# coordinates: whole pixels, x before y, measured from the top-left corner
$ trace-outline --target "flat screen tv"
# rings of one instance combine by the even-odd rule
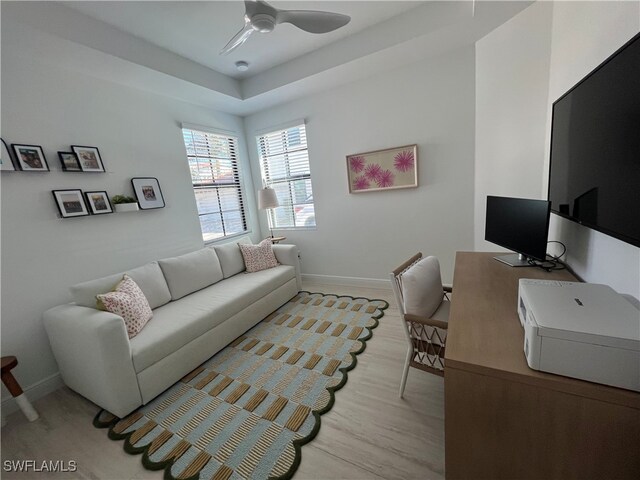
[[[486,210],[485,240],[516,252],[518,254],[493,257],[495,259],[514,267],[536,266],[531,260],[545,261],[550,213],[550,202],[542,200],[492,196],[487,196]]]
[[[561,216],[636,246],[640,246],[640,33],[633,38],[553,104],[548,198],[553,212]]]

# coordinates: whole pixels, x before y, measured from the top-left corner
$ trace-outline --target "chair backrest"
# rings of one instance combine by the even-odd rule
[[[429,318],[441,304],[444,294],[440,274],[439,264],[435,257],[427,257],[423,259],[423,255],[419,252],[390,273],[390,277],[394,294],[400,313],[406,337],[414,352],[411,362],[412,366],[441,375],[444,369],[444,353],[447,333],[446,328],[446,323]],[[403,280],[403,276],[421,261],[421,269],[413,270]],[[432,290],[419,292],[409,293],[410,289],[417,290]],[[403,285],[403,281],[413,283],[412,285]],[[410,278],[415,271],[417,278]],[[445,328],[439,328],[434,325]]]
[[[441,278],[440,267],[437,257],[423,257],[419,251],[390,274],[391,281],[395,296],[402,314],[411,314],[430,318],[436,311],[443,301],[443,286]]]
[[[442,303],[443,299],[443,287],[441,277],[439,260],[435,257],[430,256],[422,258],[408,269],[401,275],[400,280],[401,287],[404,300],[404,309],[405,313],[426,317],[432,317]]]
[[[390,278],[395,298],[402,317],[404,319],[405,312],[404,307],[404,297],[402,287],[402,280],[401,278],[402,274],[422,259],[422,253],[418,252],[390,273]]]

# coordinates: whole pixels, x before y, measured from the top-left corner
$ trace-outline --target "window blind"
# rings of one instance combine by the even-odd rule
[[[241,186],[241,174],[237,154],[237,141],[235,137],[187,128],[183,128],[183,135],[203,238],[205,242],[241,233],[247,231],[244,201]]]
[[[280,207],[268,211],[270,228],[287,228],[312,227],[316,225],[305,124],[295,126],[267,133],[257,137],[258,148],[263,182],[276,191]]]

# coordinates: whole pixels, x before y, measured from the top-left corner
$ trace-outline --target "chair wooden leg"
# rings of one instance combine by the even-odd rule
[[[413,353],[413,347],[409,346],[407,353],[403,372],[401,382],[399,394],[400,398],[402,398],[405,389],[410,363]]]

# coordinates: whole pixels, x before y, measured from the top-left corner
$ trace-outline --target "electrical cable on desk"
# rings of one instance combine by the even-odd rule
[[[536,266],[548,272],[566,269],[566,265],[559,259],[566,253],[567,248],[562,242],[558,241],[549,241],[546,243],[559,243],[563,248],[562,254],[555,256],[547,253],[546,256],[550,258],[544,261],[544,262],[531,259],[528,260],[528,263],[533,266]]]
[[[560,258],[566,254],[567,248],[565,244],[559,241],[549,241],[546,243],[556,243],[560,244],[563,248],[563,249],[562,253],[556,256],[555,256],[548,254],[546,255],[550,257],[555,261],[560,261]]]
[[[536,266],[548,272],[558,270],[562,270],[566,268],[562,262],[554,260],[545,260],[544,262],[532,259],[528,259],[528,263],[532,266]],[[547,256],[551,257],[550,255]]]
[[[544,262],[531,259],[527,260],[530,265],[538,267],[548,272],[566,269],[566,266],[561,261],[557,260],[549,254],[548,256],[554,259],[550,260],[545,260]]]

